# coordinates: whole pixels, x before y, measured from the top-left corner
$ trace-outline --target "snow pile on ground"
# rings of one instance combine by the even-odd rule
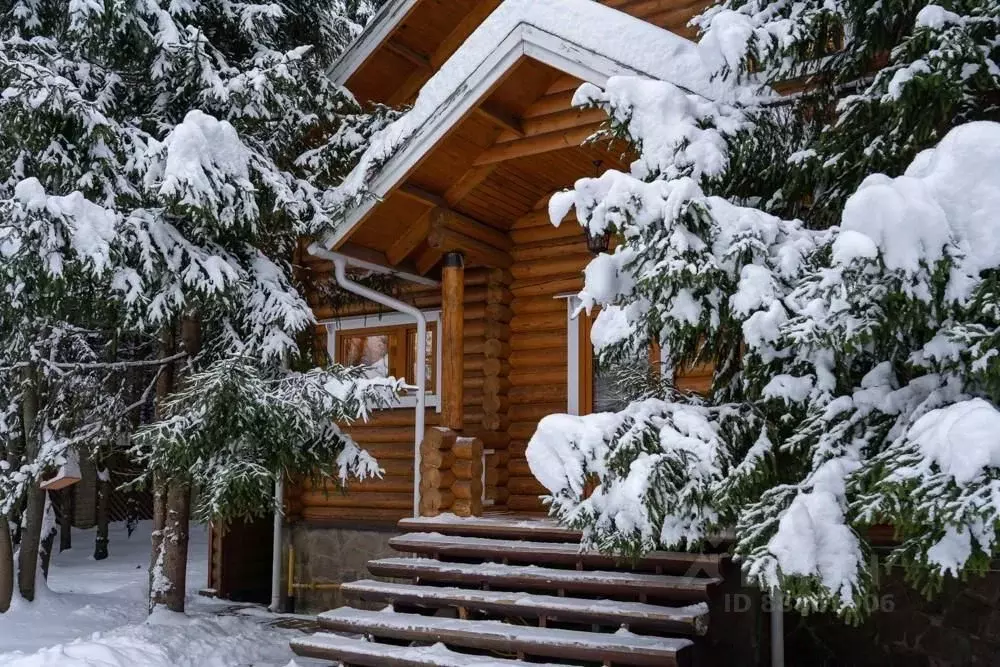
[[[285,667],[293,657],[287,642],[296,634],[262,626],[267,617],[216,615],[229,604],[200,597],[195,592],[206,583],[208,546],[207,531],[203,526],[192,526],[188,571],[188,616],[162,612],[147,620],[146,608],[151,522],[142,522],[130,538],[123,523],[112,524],[110,531],[110,558],[99,562],[92,560],[94,531],[73,530],[73,549],[54,554],[48,584],[33,604],[16,598],[11,611],[0,615],[0,667]],[[300,660],[299,667],[318,663]]]

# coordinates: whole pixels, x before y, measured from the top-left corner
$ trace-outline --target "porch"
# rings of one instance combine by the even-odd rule
[[[675,666],[708,664],[757,665],[756,627],[745,610],[726,602],[738,588],[738,573],[725,554],[650,553],[634,562],[580,549],[580,535],[544,519],[490,512],[483,518],[438,517],[400,520],[400,535],[389,540],[393,549],[410,557],[375,558],[366,564],[370,577],[339,586],[342,597],[350,605],[318,615],[319,633],[293,641],[292,648],[299,655],[366,667],[496,666],[517,667],[537,663],[588,666]],[[363,639],[349,639],[343,634],[362,635]]]

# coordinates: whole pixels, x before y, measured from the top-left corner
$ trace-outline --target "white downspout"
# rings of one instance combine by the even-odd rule
[[[373,301],[414,318],[417,324],[417,338],[416,399],[414,450],[414,474],[413,507],[414,516],[419,518],[421,448],[425,427],[425,402],[427,347],[426,341],[427,321],[424,313],[409,304],[350,280],[346,275],[347,257],[330,251],[313,243],[309,250],[311,254],[331,261],[334,265],[336,282],[342,288],[351,293]]]
[[[785,667],[784,652],[784,598],[783,591],[779,588],[775,586],[770,593],[770,597],[771,609],[770,613],[771,647],[771,663],[772,667]]]
[[[276,507],[273,519],[272,579],[271,584],[271,603],[269,607],[271,612],[276,613],[280,611],[281,600],[282,552],[282,542],[283,516],[280,508],[283,502],[284,492],[284,484],[283,479],[280,475],[275,482],[275,492]]]

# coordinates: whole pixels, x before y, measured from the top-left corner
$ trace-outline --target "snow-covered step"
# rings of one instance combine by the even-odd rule
[[[720,583],[721,579],[710,577],[692,577],[595,570],[584,571],[547,568],[533,565],[523,566],[494,563],[450,563],[428,558],[388,558],[369,561],[368,568],[372,575],[380,577],[417,580],[442,584],[453,584],[483,586],[513,590],[560,592],[600,596],[639,596],[681,602],[707,601],[713,587]]]
[[[443,514],[436,517],[407,518],[398,522],[399,529],[413,532],[432,532],[446,535],[551,542],[581,542],[581,532],[559,526],[554,520],[546,518],[486,517],[460,517],[449,514]]]
[[[341,592],[347,599],[374,603],[403,604],[434,608],[448,607],[465,610],[475,610],[518,618],[534,618],[559,621],[595,624],[618,627],[622,626],[682,634],[704,635],[707,629],[708,605],[703,603],[679,607],[660,606],[640,603],[553,596],[390,583],[370,580],[363,580],[342,585]]]
[[[389,544],[398,551],[427,555],[437,558],[476,558],[493,561],[539,564],[548,564],[587,568],[627,567],[631,569],[648,570],[688,576],[718,576],[726,556],[718,554],[700,554],[676,552],[651,552],[633,562],[595,551],[581,551],[578,545],[570,543],[542,542],[451,536],[435,533],[410,533],[390,539]]]
[[[337,632],[360,633],[406,641],[439,643],[486,651],[502,651],[531,656],[584,661],[598,659],[623,667],[672,667],[688,664],[693,644],[690,640],[639,635],[623,631],[612,634],[513,625],[496,621],[474,621],[387,612],[373,612],[346,608],[320,614],[318,618],[321,627]]]
[[[397,646],[365,641],[327,633],[319,633],[308,637],[293,639],[290,643],[292,650],[299,656],[365,667],[562,667],[551,663],[542,664],[457,653],[440,644],[429,646]]]

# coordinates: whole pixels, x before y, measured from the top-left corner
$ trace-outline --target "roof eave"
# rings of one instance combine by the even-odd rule
[[[435,146],[460,119],[470,112],[485,94],[525,55],[589,83],[604,86],[610,77],[620,75],[655,77],[525,22],[517,25],[500,44],[466,79],[457,89],[458,93],[449,98],[427,121],[417,129],[371,179],[369,191],[373,195],[349,210],[339,228],[324,238],[322,243],[328,248],[335,248],[345,242],[381,200],[402,182],[425,154]]]
[[[371,56],[390,36],[421,0],[389,0],[380,10],[364,30],[327,71],[328,76],[337,84],[343,86],[368,60]]]

